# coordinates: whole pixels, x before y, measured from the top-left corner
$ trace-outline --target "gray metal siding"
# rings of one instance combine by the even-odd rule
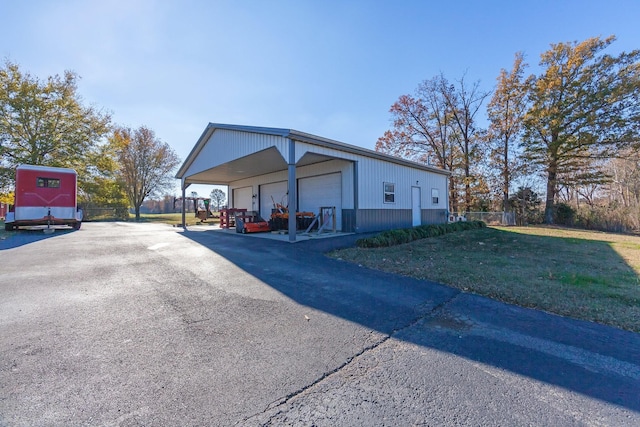
[[[356,211],[353,209],[342,209],[342,232],[355,232],[356,226]]]
[[[411,209],[359,209],[355,215],[356,227],[352,230],[357,233],[361,233],[393,229],[412,228],[412,213]],[[423,209],[421,212],[421,218],[422,224],[437,224],[446,222],[446,210],[441,210]],[[345,210],[343,210],[343,224],[346,225],[344,220]],[[347,228],[345,230],[351,230]]]
[[[423,225],[434,224],[442,224],[447,222],[447,209],[421,209],[421,222]]]

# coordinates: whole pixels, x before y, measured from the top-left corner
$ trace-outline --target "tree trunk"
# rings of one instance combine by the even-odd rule
[[[450,176],[449,181],[450,206],[451,212],[454,213],[459,214],[458,210],[456,193],[455,190],[455,181],[452,176],[451,178]]]
[[[135,220],[138,221],[140,220],[140,206],[135,206]]]
[[[545,209],[545,218],[544,222],[547,224],[554,224],[554,204],[556,192],[557,182],[557,159],[552,159],[549,164],[548,169],[547,191]]]
[[[470,212],[471,205],[472,203],[470,171],[470,161],[471,161],[469,151],[470,150],[468,140],[468,138],[465,134],[465,196],[465,213]]]
[[[503,182],[503,212],[507,212],[509,205],[509,185],[510,181],[508,161],[509,160],[508,151],[509,142],[508,138],[505,138],[504,151],[504,159]]]

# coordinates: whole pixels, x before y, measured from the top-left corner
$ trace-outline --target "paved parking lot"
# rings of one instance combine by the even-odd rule
[[[57,232],[50,236],[26,232],[0,242],[0,426],[54,425],[161,426],[302,425],[334,426],[417,425],[640,425],[640,338],[637,334],[506,305],[435,284],[377,272],[325,257],[321,252],[353,241],[353,236],[294,244],[211,232],[202,227],[187,231],[156,224],[88,223],[78,232]]]

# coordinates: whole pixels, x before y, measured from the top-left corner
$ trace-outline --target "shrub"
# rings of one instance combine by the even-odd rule
[[[355,242],[357,246],[363,248],[367,248],[386,247],[406,243],[423,238],[440,236],[449,233],[481,228],[487,227],[483,221],[470,221],[468,222],[459,222],[444,224],[423,225],[408,229],[398,229],[385,231],[373,237],[360,239]]]
[[[576,212],[572,207],[564,203],[560,203],[555,206],[554,211],[554,220],[557,225],[573,226],[574,224]]]

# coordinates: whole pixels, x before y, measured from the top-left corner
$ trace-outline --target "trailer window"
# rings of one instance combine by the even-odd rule
[[[46,188],[59,188],[60,186],[60,179],[54,178],[48,178],[38,177],[37,180],[37,187]]]

